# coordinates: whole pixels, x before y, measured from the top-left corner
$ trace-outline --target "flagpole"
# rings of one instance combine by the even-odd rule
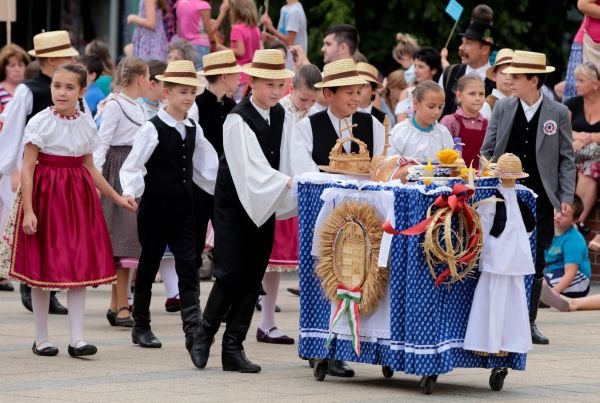
[[[449,43],[452,38],[456,28],[458,24],[458,20],[456,20],[454,25],[452,29],[444,47],[445,48],[447,49],[449,45]]]

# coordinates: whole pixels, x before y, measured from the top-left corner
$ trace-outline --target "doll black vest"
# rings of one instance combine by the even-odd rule
[[[317,165],[329,165],[329,154],[338,139],[337,133],[328,115],[327,109],[309,116],[313,137],[313,147],[312,158]],[[373,157],[373,117],[369,114],[361,112],[356,112],[352,117],[352,124],[358,125],[352,129],[353,136],[367,144],[370,157]],[[356,143],[351,143],[351,152],[359,153],[359,149]]]
[[[35,115],[53,104],[51,93],[51,78],[45,75],[41,71],[33,78],[22,83],[26,85],[31,92],[33,96],[32,112],[26,117],[26,123]]]
[[[193,191],[193,168],[192,159],[195,147],[196,127],[185,126],[186,138],[182,140],[180,133],[174,128],[167,125],[157,115],[155,117],[149,120],[157,129],[159,142],[146,164],[147,173],[144,178],[145,184],[144,197],[148,196],[162,198],[177,198],[186,194],[192,197]]]

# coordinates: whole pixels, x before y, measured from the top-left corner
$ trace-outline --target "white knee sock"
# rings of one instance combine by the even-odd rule
[[[262,286],[266,293],[261,299],[262,310],[261,311],[261,322],[259,326],[263,331],[268,331],[275,326],[275,308],[280,280],[281,273],[277,272],[266,272],[263,277]],[[276,330],[272,331],[269,336],[278,337],[284,334]]]
[[[36,333],[35,340],[38,348],[44,348],[53,345],[49,342],[48,331],[48,323],[50,295],[50,291],[43,290],[39,288],[32,288],[31,291],[32,304]]]
[[[168,259],[163,259],[160,264],[159,271],[167,294],[167,298],[173,298],[179,294],[178,283],[178,277],[175,268],[175,259],[170,258]]]
[[[133,300],[133,294],[131,290],[132,283],[134,274],[136,269],[132,268],[129,268],[128,273],[127,293],[128,299],[128,304],[132,306]],[[117,309],[119,308],[118,306]]]
[[[71,346],[76,347],[80,347],[86,344],[83,340],[83,327],[85,304],[86,288],[76,288],[74,289],[70,289],[67,293],[68,315],[70,320],[71,336]]]

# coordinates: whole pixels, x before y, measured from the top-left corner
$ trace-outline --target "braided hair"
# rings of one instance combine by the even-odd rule
[[[57,71],[61,70],[72,73],[78,76],[80,88],[82,89],[87,87],[87,72],[85,67],[80,64],[66,64],[58,67]],[[80,111],[85,113],[85,109],[84,105],[83,98],[79,97],[79,103]]]

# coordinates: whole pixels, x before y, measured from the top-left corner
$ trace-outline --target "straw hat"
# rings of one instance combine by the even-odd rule
[[[198,74],[205,76],[227,74],[242,73],[242,67],[237,64],[234,53],[231,49],[210,53],[202,57],[204,70],[198,72]]]
[[[356,69],[358,72],[360,77],[369,82],[377,84],[377,89],[383,88],[383,85],[378,81],[379,73],[376,67],[370,64],[362,62],[356,63]]]
[[[368,82],[360,76],[357,70],[356,65],[352,59],[342,59],[327,64],[324,66],[323,75],[323,81],[319,83],[315,84],[315,88],[339,87],[343,86],[360,85],[367,84]]]
[[[494,65],[487,69],[486,73],[486,77],[490,80],[494,81],[493,76],[495,71],[498,66],[504,65],[512,63],[513,57],[513,50],[508,48],[502,48],[497,54],[496,59]]]
[[[32,56],[46,58],[75,57],[79,55],[78,51],[72,47],[69,35],[67,31],[62,30],[60,31],[55,31],[45,32],[35,35],[33,39],[34,49],[27,52]]]
[[[178,61],[173,61],[168,63],[165,73],[162,75],[157,75],[156,78],[161,81],[196,87],[202,86],[202,82],[197,78],[195,67],[193,62],[188,60],[180,60]]]
[[[518,179],[525,178],[530,175],[522,171],[522,164],[520,159],[515,155],[511,153],[506,153],[501,155],[495,167],[491,169],[492,176],[503,179]]]
[[[556,69],[552,66],[546,66],[546,54],[534,52],[516,50],[513,55],[513,60],[510,67],[503,71],[508,74],[527,74],[525,73],[540,74],[551,73]]]
[[[268,79],[286,79],[294,76],[293,72],[285,68],[285,62],[282,51],[275,49],[267,49],[265,50],[257,50],[254,54],[252,62],[243,66],[243,72],[250,76]]]

